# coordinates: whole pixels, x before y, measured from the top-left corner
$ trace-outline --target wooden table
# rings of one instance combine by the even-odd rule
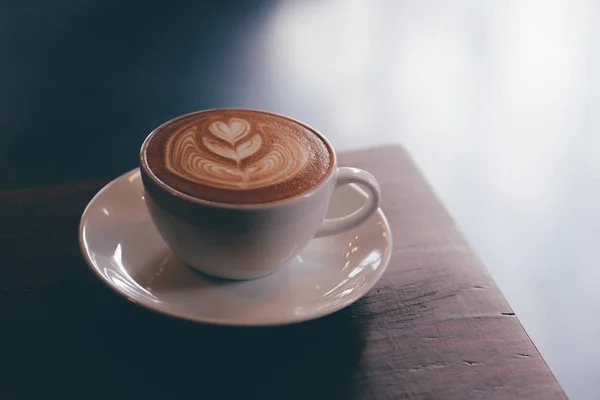
[[[566,397],[510,307],[424,179],[401,147],[383,147],[340,155],[340,163],[370,170],[382,184],[384,209],[394,233],[394,250],[391,263],[382,280],[367,296],[345,310],[309,323],[264,329],[214,327],[180,321],[150,312],[122,299],[96,281],[80,255],[77,242],[77,226],[84,207],[106,181],[0,192],[0,314],[2,321],[0,399],[58,398],[65,399],[114,398],[185,398],[364,399],[562,399]]]

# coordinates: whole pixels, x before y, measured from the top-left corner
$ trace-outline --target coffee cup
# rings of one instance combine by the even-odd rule
[[[316,130],[305,124],[288,117],[264,111],[244,109],[214,109],[200,111],[178,117],[163,124],[150,133],[142,145],[140,153],[140,168],[144,191],[144,198],[152,220],[159,233],[174,254],[191,267],[206,274],[225,279],[252,279],[267,275],[293,260],[313,239],[346,231],[366,221],[379,207],[380,189],[376,179],[366,171],[349,167],[338,167],[336,154],[328,140]],[[334,189],[345,184],[357,184],[369,194],[364,206],[349,215],[331,219],[325,217]]]

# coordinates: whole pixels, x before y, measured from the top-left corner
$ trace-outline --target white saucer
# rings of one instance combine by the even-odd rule
[[[194,321],[223,325],[256,326],[288,324],[321,317],[346,307],[366,294],[379,281],[387,266],[391,255],[392,239],[388,223],[381,209],[361,226],[342,234],[313,240],[293,263],[266,277],[248,281],[225,281],[205,276],[193,270],[173,256],[153,226],[144,203],[139,169],[135,169],[115,179],[102,189],[90,202],[82,215],[79,232],[80,246],[84,257],[94,273],[113,290],[135,303],[161,313]],[[366,194],[352,184],[337,189],[328,212],[328,217],[337,217],[356,210],[364,202]]]

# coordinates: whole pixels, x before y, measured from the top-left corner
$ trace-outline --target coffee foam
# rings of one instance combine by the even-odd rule
[[[297,122],[272,114],[246,110],[213,110],[182,117],[158,129],[148,146],[146,153],[149,167],[163,183],[186,194],[206,200],[231,203],[256,203],[276,201],[305,192],[320,182],[331,170],[333,159],[329,146],[315,133]]]
[[[244,190],[271,186],[294,177],[301,171],[308,161],[309,150],[306,145],[292,136],[286,135],[280,138],[281,142],[273,143],[267,154],[249,163],[242,163],[260,150],[265,142],[262,137],[269,127],[258,125],[258,133],[249,134],[252,130],[249,122],[240,118],[232,118],[227,121],[218,120],[209,125],[210,135],[198,136],[198,128],[194,126],[181,133],[171,136],[167,142],[166,157],[166,167],[174,174],[191,181],[215,187],[236,190]]]

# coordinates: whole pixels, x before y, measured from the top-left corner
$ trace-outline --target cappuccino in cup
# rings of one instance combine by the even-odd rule
[[[309,126],[293,119],[265,111],[242,109],[216,109],[196,112],[176,118],[161,125],[146,138],[140,153],[140,168],[145,191],[144,198],[157,230],[174,253],[190,266],[204,273],[227,279],[252,279],[271,273],[292,260],[313,238],[342,232],[362,223],[376,211],[379,205],[380,191],[376,179],[366,172],[355,168],[338,168],[334,150],[325,137]],[[362,186],[369,194],[366,204],[354,213],[335,219],[324,219],[334,188],[350,182]]]

